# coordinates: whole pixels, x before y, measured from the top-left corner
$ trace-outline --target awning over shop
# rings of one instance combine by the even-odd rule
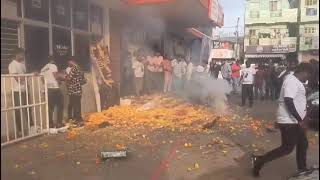
[[[286,55],[284,54],[247,54],[246,53],[245,58],[278,58],[285,59],[286,57]]]

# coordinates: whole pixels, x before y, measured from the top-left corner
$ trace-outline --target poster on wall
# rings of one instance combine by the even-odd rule
[[[87,31],[88,29],[88,1],[86,0],[74,0],[72,1],[73,7],[73,15],[72,13],[73,21],[73,26],[74,28]]]
[[[90,7],[90,29],[92,33],[98,34],[102,34],[103,30],[103,9],[98,6],[91,4]]]
[[[25,17],[30,19],[35,20],[41,21],[48,22],[49,16],[49,4],[48,0],[24,0],[24,9]]]
[[[67,66],[67,62],[68,58],[71,54],[71,36],[70,31],[58,28],[53,28],[53,32],[52,36],[53,40],[53,54],[56,60],[58,68],[65,69]]]
[[[53,0],[52,2],[51,0],[51,5],[52,23],[55,24],[59,25],[64,26],[70,27],[70,20],[71,22],[70,16],[71,18],[70,11],[70,0]]]

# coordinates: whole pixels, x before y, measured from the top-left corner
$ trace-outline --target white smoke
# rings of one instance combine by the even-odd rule
[[[226,113],[227,103],[227,96],[231,91],[232,90],[231,85],[228,84],[228,82],[222,79],[214,79],[208,76],[208,74],[204,72],[205,73],[197,73],[193,74],[193,76],[192,81],[188,82],[187,82],[185,90],[185,96],[189,99],[193,101],[197,101],[198,103],[205,104],[211,107],[216,113],[220,114],[224,114]]]

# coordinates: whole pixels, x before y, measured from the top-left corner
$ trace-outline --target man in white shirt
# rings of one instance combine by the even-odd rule
[[[241,71],[241,76],[240,80],[242,83],[242,106],[244,106],[247,98],[249,98],[249,106],[252,107],[253,105],[253,88],[254,76],[256,71],[251,67],[250,66],[249,62],[246,62],[246,68]]]
[[[288,75],[283,84],[281,90],[279,99],[279,103],[277,115],[277,123],[281,133],[281,146],[269,152],[262,156],[252,156],[253,168],[253,176],[259,176],[259,172],[262,167],[266,163],[279,158],[286,155],[290,154],[296,145],[296,155],[297,167],[299,172],[303,172],[307,170],[306,163],[306,156],[308,144],[308,141],[306,137],[304,119],[306,115],[306,91],[303,83],[307,81],[311,75],[312,67],[307,63],[302,63],[298,65],[294,75]]]
[[[187,66],[186,62],[180,57],[176,59],[175,58],[172,62],[173,72],[173,80],[174,90],[177,91],[182,89],[183,87],[183,76],[185,75]]]
[[[132,69],[133,67],[135,77],[134,79],[136,94],[138,96],[140,96],[143,89],[143,85],[144,71],[144,64],[141,62],[143,62],[145,58],[141,56],[139,56],[138,55],[137,60],[136,59],[133,63]]]
[[[25,80],[24,78],[14,77],[12,83],[13,90],[14,94],[14,106],[17,107],[24,105],[26,105],[27,96],[26,95],[26,87]],[[23,49],[19,48],[15,49],[15,54],[14,58],[8,66],[9,74],[17,75],[21,75],[26,74],[25,57],[25,53]],[[16,109],[15,112],[15,120],[17,128],[18,134],[22,134],[22,129],[21,125],[22,121],[21,116],[24,111],[20,111],[20,109]],[[29,110],[30,124],[31,126],[34,124],[32,119],[30,109],[27,110]],[[30,130],[32,134],[33,132],[35,130],[33,126]],[[21,93],[21,98],[20,96]]]
[[[59,87],[59,83],[58,80],[64,80],[62,75],[59,75],[57,66],[56,65],[53,56],[48,56],[49,63],[44,66],[41,70],[41,74],[45,77],[47,85],[48,93],[48,98],[49,118],[49,127],[52,128],[59,128],[63,126],[62,122],[63,116],[63,95]],[[57,108],[57,116],[56,125],[53,121],[53,113],[56,106]]]

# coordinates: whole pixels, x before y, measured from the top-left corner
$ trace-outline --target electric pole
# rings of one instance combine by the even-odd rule
[[[239,50],[238,43],[238,33],[239,19],[240,19],[238,16],[237,20],[236,31],[236,45],[235,54],[235,58],[238,59],[238,48]]]

